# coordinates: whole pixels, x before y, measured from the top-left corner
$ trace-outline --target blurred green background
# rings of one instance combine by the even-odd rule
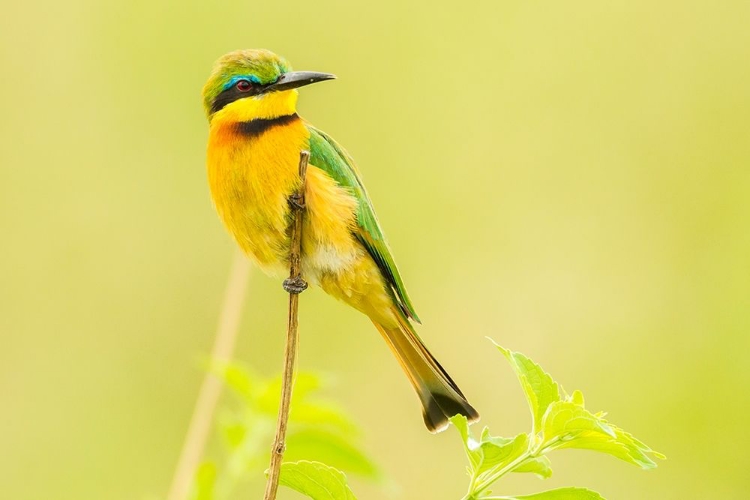
[[[266,47],[286,56],[296,68],[332,72],[340,79],[301,91],[301,114],[342,142],[357,160],[424,324],[420,332],[497,435],[526,431],[530,420],[518,381],[484,336],[533,357],[569,390],[582,388],[592,410],[608,409],[612,420],[670,458],[650,473],[586,451],[563,451],[552,456],[555,475],[545,483],[525,475],[504,480],[504,493],[524,493],[562,485],[590,486],[610,498],[745,498],[750,487],[747,470],[750,296],[750,6],[747,2],[405,2],[390,0],[369,4],[339,1],[213,2],[142,0],[123,2],[4,2],[0,26],[0,423],[0,497],[17,499],[138,499],[167,490],[202,376],[195,360],[209,350],[234,247],[210,206],[204,162],[207,129],[199,92],[215,58],[235,48]],[[315,290],[301,300],[301,368],[326,372],[339,380],[333,393],[364,426],[366,446],[397,486],[393,499],[456,499],[465,491],[464,458],[455,434],[429,435],[422,426],[417,400],[382,340],[366,319]],[[280,370],[287,300],[278,282],[253,272],[236,356],[269,375]],[[377,487],[354,481],[353,486],[364,499],[384,496]]]

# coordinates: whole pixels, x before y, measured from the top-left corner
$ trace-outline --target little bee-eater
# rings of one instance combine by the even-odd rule
[[[472,421],[480,418],[450,376],[430,353],[415,332],[411,321],[419,321],[363,184],[349,154],[329,136],[300,118],[296,110],[299,87],[335,78],[331,74],[312,72],[293,72],[286,60],[267,50],[240,50],[225,55],[217,61],[203,91],[203,102],[210,126],[207,156],[207,168],[211,194],[219,215],[241,248],[267,273],[278,277],[289,271],[291,198],[300,185],[298,167],[301,150],[310,151],[305,190],[305,211],[302,233],[302,276],[328,293],[367,315],[389,345],[419,396],[426,426],[432,433],[445,429],[451,416],[460,414]]]

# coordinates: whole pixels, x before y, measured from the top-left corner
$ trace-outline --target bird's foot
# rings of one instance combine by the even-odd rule
[[[308,288],[308,284],[299,274],[296,277],[290,278],[284,280],[283,285],[284,290],[291,294],[299,294]]]
[[[292,208],[297,210],[301,210],[305,208],[305,204],[302,196],[297,193],[293,193],[295,194],[290,195],[288,199],[288,203]]]

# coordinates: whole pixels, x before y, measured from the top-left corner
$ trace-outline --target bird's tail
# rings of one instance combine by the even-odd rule
[[[470,423],[479,419],[479,414],[468,402],[456,384],[423,344],[415,332],[411,324],[405,318],[400,317],[399,325],[392,328],[387,328],[377,323],[374,324],[381,333],[395,355],[419,396],[423,409],[423,416],[425,424],[430,432],[437,433],[447,428],[449,418],[457,414],[464,415]]]

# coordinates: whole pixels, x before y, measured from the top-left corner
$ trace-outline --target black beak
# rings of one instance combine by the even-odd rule
[[[274,83],[264,89],[265,92],[279,91],[283,91],[292,89],[327,80],[336,79],[335,75],[325,73],[302,71],[290,72],[280,75],[282,76]]]

